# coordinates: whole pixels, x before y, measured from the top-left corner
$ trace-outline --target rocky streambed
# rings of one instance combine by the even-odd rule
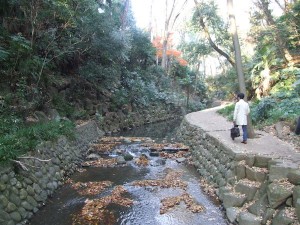
[[[30,221],[31,225],[49,224],[53,225],[90,224],[154,224],[174,225],[185,224],[228,224],[216,199],[208,194],[211,189],[198,174],[191,162],[188,146],[162,138],[138,137],[103,137],[90,145],[86,155],[86,160],[81,165],[77,173],[70,177],[66,182],[48,201],[45,206],[38,211]]]

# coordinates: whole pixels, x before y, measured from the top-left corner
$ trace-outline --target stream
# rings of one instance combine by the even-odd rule
[[[170,121],[151,124],[114,134],[110,138],[117,138],[118,144],[107,154],[100,155],[105,159],[117,158],[120,152],[132,155],[133,159],[121,165],[102,167],[87,166],[72,175],[69,182],[60,187],[46,203],[32,218],[28,223],[32,225],[75,225],[80,224],[121,225],[191,225],[224,225],[228,224],[218,202],[204,193],[200,185],[200,177],[194,166],[172,157],[173,152],[167,152],[172,156],[165,158],[152,156],[148,146],[150,144],[176,143],[175,132],[180,123],[179,119]],[[111,182],[100,193],[79,193],[77,188],[86,187],[87,182],[102,182],[104,181]],[[87,219],[93,213],[88,211],[84,221],[81,217],[83,211],[98,209],[97,216],[101,214],[98,221]],[[135,162],[144,156],[148,165],[140,165]],[[100,204],[98,199],[102,200],[101,206],[87,208],[90,202]],[[120,195],[116,187],[123,187]],[[190,154],[186,152],[182,154],[186,156]],[[163,208],[163,200],[167,200]],[[169,204],[176,200],[176,204]],[[89,191],[95,191],[94,187]],[[149,181],[146,185],[144,180]],[[110,203],[106,203],[108,198]]]

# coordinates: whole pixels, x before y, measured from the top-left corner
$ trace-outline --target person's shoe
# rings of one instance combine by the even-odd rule
[[[243,141],[240,143],[247,144],[247,141]]]

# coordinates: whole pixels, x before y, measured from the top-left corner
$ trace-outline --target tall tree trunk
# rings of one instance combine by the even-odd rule
[[[244,93],[245,95],[245,99],[247,102],[247,95],[245,82],[244,75],[242,67],[242,60],[240,46],[237,33],[235,15],[234,16],[233,5],[232,0],[227,0],[227,4],[228,8],[230,25],[230,29],[233,40],[233,42],[235,53],[236,69],[238,76],[239,86],[240,92]],[[248,127],[248,132],[249,138],[253,138],[256,136],[255,135],[251,120],[249,115],[247,118],[248,124],[247,129]]]
[[[203,56],[203,76],[205,79],[206,75],[206,63],[205,56]]]
[[[149,17],[148,32],[150,37],[151,43],[153,39],[153,27],[152,20],[152,16],[153,12],[152,14],[153,4],[154,0],[151,0],[150,10]]]

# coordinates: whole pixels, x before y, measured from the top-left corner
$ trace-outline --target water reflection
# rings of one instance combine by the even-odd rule
[[[150,137],[150,138],[158,140],[165,139],[168,141],[174,140],[176,131],[180,125],[182,120],[183,119],[174,119],[172,120],[155,123],[145,125],[140,127],[136,127],[132,129],[123,130],[123,131],[113,134],[111,135],[114,136],[119,136],[140,137]]]

